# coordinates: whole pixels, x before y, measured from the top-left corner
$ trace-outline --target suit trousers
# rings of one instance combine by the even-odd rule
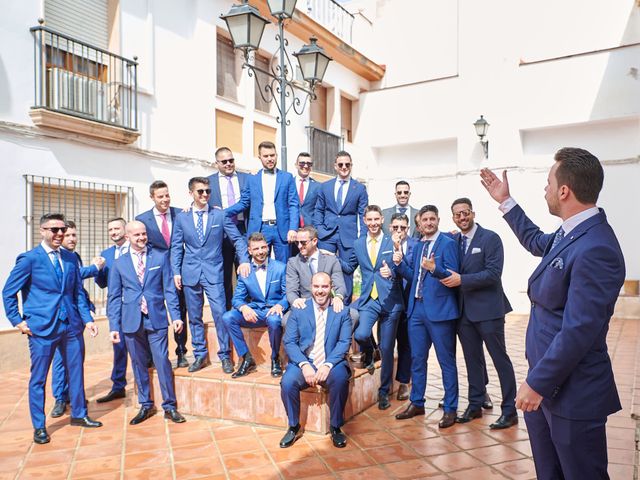
[[[268,308],[254,309],[258,318],[257,322],[253,323],[245,321],[241,312],[236,309],[231,310],[225,313],[222,317],[238,355],[244,357],[249,350],[248,349],[241,327],[250,328],[263,327],[267,325],[271,350],[271,360],[275,359],[279,354],[283,330],[282,325],[282,317],[276,314],[267,316]]]
[[[209,283],[205,277],[201,276],[199,283],[194,286],[189,286],[183,285],[189,318],[189,325],[191,333],[191,342],[195,358],[202,358],[208,355],[203,318],[204,295],[206,294],[215,326],[219,348],[217,353],[220,360],[226,359],[230,358],[230,337],[222,319],[225,306],[225,290],[223,284],[215,284]]]
[[[405,312],[402,313],[398,321],[396,336],[397,348],[397,362],[396,381],[407,385],[411,379],[411,352],[408,333],[408,319]]]
[[[347,364],[344,361],[332,367],[324,385],[329,391],[330,426],[338,428],[344,424],[344,410],[347,400],[349,392],[349,380],[351,373]],[[300,367],[295,364],[289,363],[281,380],[281,396],[288,418],[288,425],[293,427],[300,423],[300,392],[309,387],[305,380]],[[305,417],[307,412],[302,412]]]
[[[318,248],[334,253],[340,258],[346,262],[349,261],[354,248],[352,244],[350,247],[344,247],[340,241],[338,233],[336,231],[332,236],[324,240],[319,240],[318,244]],[[345,282],[346,292],[344,300],[344,305],[346,306],[351,304],[353,293],[353,273],[349,274],[343,273],[344,280]]]
[[[538,480],[600,480],[609,479],[607,468],[608,462],[606,432],[606,418],[589,420],[576,420],[568,419],[554,415],[545,407],[543,402],[537,411],[523,413],[529,435]]]
[[[162,406],[164,410],[176,409],[176,400],[173,382],[173,374],[171,364],[168,358],[168,329],[155,330],[147,315],[143,315],[139,330],[134,333],[125,333],[123,339],[126,343],[128,351],[130,352],[136,385],[138,390],[138,402],[142,407],[150,408],[155,404],[150,392],[150,378],[148,366],[148,357],[150,352],[157,372],[163,401]]]
[[[427,363],[430,347],[434,345],[437,358],[441,368],[444,391],[444,412],[456,412],[458,404],[458,387],[457,370],[455,354],[456,334],[455,320],[439,321],[430,321],[424,309],[424,300],[417,301],[409,321],[408,328],[412,361],[412,385],[410,397],[411,403],[419,407],[424,407],[427,378]]]
[[[354,338],[358,343],[362,351],[371,356],[374,346],[371,340],[373,326],[378,320],[378,342],[381,353],[381,382],[379,390],[379,395],[389,395],[393,389],[394,350],[397,327],[399,319],[402,314],[401,310],[390,312],[383,309],[378,299],[374,300],[369,298],[366,303],[359,308],[359,321],[354,333]]]
[[[186,344],[188,337],[188,329],[186,300],[185,299],[184,290],[178,290],[177,292],[179,301],[179,305],[181,317],[180,319],[184,322],[184,327],[180,333],[174,332],[174,339],[176,343],[176,347],[175,351],[176,355],[186,355],[187,351]]]
[[[462,347],[466,365],[469,385],[469,406],[476,410],[481,408],[486,392],[486,366],[484,358],[483,341],[495,366],[500,382],[502,397],[502,414],[509,415],[516,413],[515,405],[516,387],[516,381],[513,367],[506,350],[504,330],[504,317],[496,319],[477,322],[471,322],[464,312],[457,325],[458,334]]]
[[[223,274],[225,290],[225,304],[226,306],[225,311],[232,310],[232,305],[231,300],[233,296],[233,287],[232,289],[234,272],[238,265],[234,243],[225,234],[222,245],[223,267]],[[246,230],[243,222],[238,222],[236,225],[241,234],[245,234]]]
[[[284,242],[281,240],[277,225],[269,225],[262,223],[261,232],[264,236],[270,248],[270,252],[273,249],[276,260],[280,261],[286,265],[290,254],[290,248],[288,242]]]
[[[56,328],[49,336],[32,335],[28,337],[31,363],[31,374],[29,382],[29,402],[32,424],[34,429],[45,428],[45,394],[46,380],[55,351],[59,347],[63,365],[69,371],[69,394],[71,406],[71,416],[75,418],[84,418],[87,414],[86,401],[84,389],[84,373],[83,366],[85,351],[83,332],[72,332],[67,324],[59,320]]]

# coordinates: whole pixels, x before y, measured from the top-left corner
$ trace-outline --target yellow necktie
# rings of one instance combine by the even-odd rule
[[[377,239],[372,237],[370,247],[369,254],[372,265],[375,273],[375,267],[377,259],[377,248],[376,250]],[[375,281],[375,275],[374,277],[373,284],[370,296],[375,301],[378,297],[378,293]]]

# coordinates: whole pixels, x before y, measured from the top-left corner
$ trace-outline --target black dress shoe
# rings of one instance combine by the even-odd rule
[[[407,384],[400,384],[397,393],[397,400],[401,401],[405,401],[409,399],[410,392],[409,385]]]
[[[411,403],[404,411],[395,415],[396,419],[400,420],[409,419],[414,417],[418,415],[425,415],[425,411],[424,407],[418,407]]]
[[[50,442],[50,438],[45,428],[34,429],[34,434],[33,439],[34,443],[39,444],[45,444]]]
[[[102,422],[93,420],[88,416],[81,418],[77,418],[71,417],[70,421],[70,425],[75,426],[79,426],[89,428],[98,428],[103,426]]]
[[[493,404],[491,399],[488,393],[485,393],[485,397],[482,406],[483,409],[487,409],[488,410],[493,409]]]
[[[151,407],[141,407],[139,411],[136,416],[131,419],[129,423],[131,425],[135,425],[139,424],[143,422],[157,413],[157,409],[153,406]]]
[[[444,396],[438,403],[438,408],[443,408],[444,406]]]
[[[337,448],[343,448],[347,445],[347,440],[346,436],[339,427],[330,427],[330,432],[333,445]]]
[[[166,410],[164,414],[164,419],[169,419],[175,423],[185,423],[186,419],[175,409],[170,409],[172,410]]]
[[[390,404],[389,396],[385,394],[379,394],[378,399],[378,409],[381,410],[385,410],[391,407],[391,402]]]
[[[201,357],[195,359],[194,363],[189,366],[188,371],[189,372],[191,373],[196,372],[210,365],[210,360],[206,357]]]
[[[282,367],[278,356],[274,359],[272,359],[271,366],[271,376],[275,378],[281,377],[283,373]]]
[[[293,445],[297,439],[301,437],[303,432],[299,424],[293,427],[289,427],[287,431],[281,440],[279,444],[280,448],[287,448]]]
[[[456,423],[467,423],[474,419],[482,418],[483,414],[481,408],[475,409],[470,406],[468,406],[462,415],[456,418]]]
[[[106,395],[102,397],[97,399],[97,403],[104,403],[112,401],[116,399],[125,398],[126,394],[124,389],[120,390],[112,390]]]
[[[67,402],[58,400],[56,400],[54,407],[51,413],[51,417],[53,418],[57,418],[62,416],[66,410]]]
[[[227,358],[223,359],[222,360],[222,369],[224,373],[228,374],[232,374],[234,371],[234,366],[231,360]]]
[[[498,420],[490,425],[490,429],[494,430],[501,429],[505,429],[518,424],[518,417],[517,412],[509,415],[501,415]]]
[[[189,363],[184,354],[178,354],[177,358],[176,367],[177,368],[185,368],[189,366]]]
[[[456,421],[456,413],[457,412],[454,411],[450,412],[445,412],[442,417],[437,426],[441,429],[448,428],[452,426]]]
[[[364,359],[364,367],[368,372],[372,376],[375,372],[375,360],[374,355],[371,351],[370,353],[366,353]]]
[[[253,358],[248,354],[244,356],[244,358],[239,367],[237,371],[232,374],[232,378],[237,378],[248,375],[250,373],[256,370],[257,366]]]

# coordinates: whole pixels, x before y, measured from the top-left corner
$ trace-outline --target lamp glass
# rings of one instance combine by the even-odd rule
[[[276,17],[282,16],[284,17],[291,18],[293,15],[297,1],[298,0],[266,0],[269,7],[271,14]]]
[[[263,18],[251,15],[250,19],[249,36],[249,42],[252,49],[258,49],[266,24]]]
[[[483,115],[481,115],[481,116],[475,123],[474,121],[474,126],[476,130],[476,132],[479,137],[483,137],[486,136],[488,130],[489,124],[483,117]]]
[[[235,48],[247,46],[249,42],[249,35],[248,37],[249,30],[248,26],[249,22],[249,14],[234,16],[225,18],[233,43]]]

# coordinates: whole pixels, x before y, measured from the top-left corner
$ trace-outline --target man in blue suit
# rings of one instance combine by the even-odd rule
[[[311,156],[308,152],[299,152],[296,162],[297,175],[294,177],[296,190],[299,199],[300,209],[300,218],[299,227],[309,226],[313,226],[315,208],[317,200],[318,192],[321,183],[312,178],[310,175],[313,166],[313,162]],[[298,245],[294,242],[291,246],[292,252],[291,256],[296,256],[299,252]]]
[[[516,407],[523,410],[538,478],[542,480],[559,479],[608,479],[606,428],[607,416],[621,409],[606,342],[609,324],[625,275],[624,259],[614,231],[608,223],[604,211],[596,205],[604,180],[604,171],[598,159],[586,150],[575,148],[561,148],[555,155],[545,189],[545,198],[550,213],[563,219],[561,227],[555,233],[545,234],[533,223],[510,195],[507,173],[503,172],[502,181],[488,169],[481,170],[482,182],[492,198],[498,202],[505,219],[524,247],[542,260],[529,279],[528,287],[531,309],[526,338],[526,352],[529,368],[526,380],[516,394]]]
[[[457,423],[465,423],[482,416],[482,405],[486,396],[485,365],[483,342],[486,347],[494,363],[500,382],[502,395],[501,414],[500,418],[490,425],[490,429],[504,429],[519,423],[515,406],[516,384],[514,370],[506,348],[504,328],[506,314],[511,311],[511,306],[503,291],[501,278],[504,262],[504,252],[502,242],[498,235],[476,223],[471,200],[465,197],[454,200],[451,209],[454,222],[460,231],[454,237],[459,248],[460,268],[441,282],[448,287],[457,288],[461,316],[458,322],[457,329],[465,360],[469,385],[469,405],[463,414],[457,418]]]
[[[156,250],[147,246],[147,234],[145,225],[137,220],[127,224],[126,232],[130,247],[129,251],[117,260],[112,267],[108,296],[110,336],[113,343],[126,342],[131,356],[135,379],[138,391],[138,400],[141,407],[137,415],[131,419],[130,424],[135,425],[141,423],[157,412],[150,394],[150,379],[148,365],[148,357],[150,351],[157,372],[163,400],[164,417],[176,423],[182,423],[186,421],[176,408],[176,402],[171,365],[168,358],[167,310],[165,306],[165,299],[171,316],[171,325],[174,333],[185,327],[180,317],[179,302],[173,279],[168,250]],[[124,333],[124,339],[120,335],[120,331]]]
[[[439,428],[448,428],[455,423],[458,400],[458,383],[455,353],[456,335],[456,321],[459,317],[459,309],[455,291],[441,284],[440,280],[449,276],[458,266],[458,254],[456,245],[453,239],[439,232],[439,219],[437,206],[425,205],[420,210],[420,225],[424,240],[414,247],[413,260],[410,265],[396,249],[394,259],[399,271],[411,284],[407,308],[409,337],[412,360],[412,385],[409,406],[395,417],[401,420],[424,414],[428,352],[433,343],[442,372],[443,385],[445,392],[443,409],[444,413],[439,423]]]
[[[189,182],[189,188],[193,201],[192,208],[187,211],[180,212],[176,217],[172,236],[171,261],[175,284],[178,290],[184,290],[188,312],[192,343],[195,359],[188,371],[195,372],[210,364],[206,342],[203,315],[204,295],[206,294],[215,326],[219,348],[218,355],[225,373],[233,373],[233,365],[230,358],[231,351],[229,334],[222,320],[222,316],[225,310],[222,247],[224,235],[228,236],[234,244],[240,265],[238,269],[241,276],[247,276],[250,272],[249,260],[246,241],[230,218],[226,216],[220,208],[210,206],[208,202],[211,191],[208,177],[192,177]]]
[[[46,378],[56,349],[60,348],[64,364],[70,375],[69,385],[71,406],[71,425],[96,428],[102,426],[101,422],[94,421],[88,416],[84,388],[84,347],[83,332],[86,327],[94,338],[99,331],[90,314],[89,307],[83,290],[76,255],[60,248],[67,228],[63,214],[45,214],[40,220],[41,244],[28,252],[19,255],[3,289],[3,299],[5,312],[11,324],[28,336],[31,365],[31,374],[29,384],[29,404],[34,434],[34,442],[40,444],[48,443],[50,439],[45,427],[45,394]],[[18,293],[22,294],[22,315],[19,310]]]
[[[353,163],[350,154],[345,151],[339,151],[336,157],[334,165],[337,175],[335,179],[325,182],[320,186],[314,214],[314,225],[318,231],[319,239],[319,248],[335,253],[346,262],[351,256],[355,240],[361,235],[366,234],[366,228],[364,224],[364,211],[369,202],[366,187],[351,177],[351,172]],[[344,274],[347,293],[345,300],[345,305],[350,304],[353,290],[353,274]]]
[[[64,365],[59,347],[55,352],[52,365],[52,390],[55,401],[54,407],[51,412],[51,418],[57,418],[63,415],[69,402],[69,392],[68,373]],[[80,275],[82,280],[95,277],[104,265],[104,259],[101,257],[95,257],[92,261],[91,265],[84,267],[80,255],[75,251],[77,244],[77,227],[74,221],[67,220],[66,223],[67,228],[61,246],[68,251],[73,253],[77,258]],[[95,312],[95,307],[90,300],[88,291],[82,287],[83,291],[91,312]]]
[[[208,177],[210,183],[211,193],[209,200],[209,204],[214,207],[218,207],[224,210],[240,201],[242,191],[247,184],[250,174],[236,171],[235,162],[232,151],[227,147],[219,147],[215,153],[216,164],[218,171]],[[229,310],[232,306],[231,302],[233,291],[231,287],[233,283],[233,269],[238,266],[234,244],[226,235],[223,241],[223,257],[226,309]],[[249,216],[249,209],[245,210],[231,218],[242,235],[246,234],[246,227]]]
[[[403,310],[404,304],[402,293],[402,278],[395,275],[396,266],[393,262],[393,242],[390,236],[384,234],[382,230],[383,220],[381,207],[375,205],[368,205],[365,209],[364,222],[369,232],[357,239],[350,258],[343,266],[343,272],[350,274],[359,266],[362,274],[361,296],[355,306],[359,314],[359,321],[353,335],[364,355],[365,368],[372,374],[375,370],[374,361],[374,346],[372,342],[372,331],[374,324],[378,322],[378,340],[381,353],[381,379],[378,394],[378,408],[383,411],[391,406],[389,396],[393,389],[394,349],[398,322]]]
[[[125,228],[126,222],[123,218],[120,217],[109,220],[107,224],[108,232],[110,238],[114,245],[102,251],[101,255],[105,260],[105,265],[95,278],[96,284],[103,289],[108,287],[108,281],[110,269],[116,259],[128,251],[129,245],[125,235]],[[104,396],[97,399],[97,403],[103,403],[126,397],[125,396],[127,360],[127,352],[125,342],[121,342],[117,344],[113,344],[113,364],[111,376],[112,386],[110,391]]]
[[[269,248],[264,237],[260,232],[253,232],[248,239],[249,254],[252,258],[252,272],[247,278],[239,277],[233,299],[233,309],[223,314],[223,319],[238,354],[242,358],[237,371],[232,374],[232,379],[244,376],[256,369],[256,364],[246,344],[241,327],[251,328],[267,326],[271,349],[271,377],[281,377],[282,371],[279,355],[282,336],[282,318],[289,305],[286,296],[286,265],[276,260],[269,261],[267,257]]]
[[[276,259],[285,264],[290,256],[290,250],[289,243],[296,241],[296,233],[299,222],[299,202],[295,187],[293,176],[276,168],[277,160],[276,146],[271,142],[263,140],[258,147],[258,155],[263,167],[257,174],[251,175],[242,191],[240,201],[224,210],[227,217],[233,217],[249,209],[249,217],[247,233],[262,232],[268,244],[274,251]]]
[[[153,208],[138,215],[135,219],[143,223],[146,228],[148,245],[156,251],[164,251],[169,252],[171,247],[171,239],[175,217],[181,210],[170,206],[171,201],[168,186],[163,180],[156,180],[149,186],[150,197],[154,204]],[[176,343],[177,367],[184,368],[190,366],[186,357],[187,327],[174,332],[174,339]],[[184,293],[180,290],[178,294],[180,309],[180,318],[186,324],[187,313]]]
[[[289,428],[280,442],[280,448],[290,447],[302,434],[300,423],[300,390],[318,385],[329,388],[330,431],[334,447],[341,448],[346,446],[347,440],[341,428],[344,423],[344,411],[349,391],[349,380],[351,373],[346,357],[350,347],[352,326],[347,308],[337,314],[331,307],[331,280],[326,272],[318,272],[312,278],[312,298],[307,300],[307,306],[302,309],[293,309],[288,321],[283,341],[289,361],[281,381],[281,394],[283,403],[287,413]]]

